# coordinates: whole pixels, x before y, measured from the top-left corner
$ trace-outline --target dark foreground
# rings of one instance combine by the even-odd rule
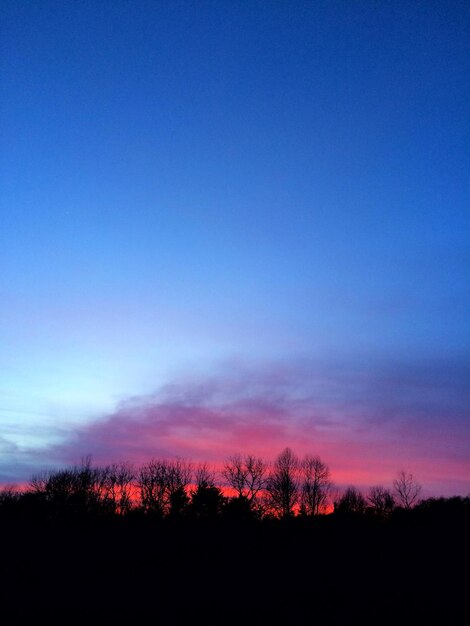
[[[339,519],[331,515],[313,522],[295,519],[288,523],[268,521],[260,522],[194,521],[162,522],[146,519],[127,519],[38,522],[11,520],[2,522],[2,600],[0,610],[2,624],[93,624],[97,623],[176,624],[200,621],[204,624],[267,624],[271,622],[290,624],[424,624],[430,621],[446,624],[461,623],[461,615],[468,615],[468,516],[452,518],[422,518],[410,515],[383,522],[365,519]]]

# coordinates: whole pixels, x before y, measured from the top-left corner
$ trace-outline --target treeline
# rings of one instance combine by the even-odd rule
[[[310,519],[331,514],[337,518],[364,517],[385,520],[413,509],[419,513],[470,511],[470,497],[460,497],[419,500],[421,487],[410,472],[398,472],[391,489],[377,484],[364,493],[352,485],[339,495],[333,484],[329,467],[317,456],[310,455],[300,458],[289,448],[285,448],[271,464],[252,454],[236,454],[226,460],[218,473],[206,463],[195,464],[183,459],[153,459],[137,468],[127,463],[115,463],[104,466],[94,466],[88,457],[77,467],[47,471],[33,476],[27,488],[23,490],[7,487],[0,491],[0,519],[12,517],[68,518],[99,517],[133,518],[142,517],[173,520],[192,519],[206,520],[215,519],[259,520],[272,519]]]
[[[271,464],[254,455],[233,455],[216,471],[207,464],[194,464],[182,459],[154,459],[136,468],[123,462],[98,467],[87,458],[78,466],[48,471],[34,476],[25,488],[0,490],[0,532],[3,539],[0,563],[1,617],[8,626],[28,624],[145,624],[202,622],[208,625],[239,623],[250,625],[270,623],[334,625],[398,623],[402,624],[457,623],[468,609],[467,579],[461,575],[470,557],[468,530],[470,519],[470,498],[444,498],[419,500],[420,486],[408,472],[399,472],[389,488],[375,485],[365,492],[351,486],[340,493],[333,485],[329,468],[318,456],[298,457],[289,449],[283,450]]]

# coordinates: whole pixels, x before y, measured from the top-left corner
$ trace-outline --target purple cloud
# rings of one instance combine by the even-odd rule
[[[146,396],[131,398],[119,405],[113,413],[71,432],[64,442],[49,449],[49,458],[60,463],[77,462],[81,456],[89,454],[99,463],[122,459],[139,463],[155,456],[181,456],[196,460],[206,460],[218,464],[233,452],[250,451],[271,459],[287,444],[300,454],[309,453],[319,454],[330,465],[336,482],[364,486],[379,482],[389,484],[397,471],[403,467],[411,469],[432,494],[469,493],[470,455],[469,398],[465,381],[470,369],[465,363],[368,363],[359,367],[345,364],[320,367],[313,362],[300,361],[287,367],[244,368],[237,366],[223,368],[211,378],[186,378]]]

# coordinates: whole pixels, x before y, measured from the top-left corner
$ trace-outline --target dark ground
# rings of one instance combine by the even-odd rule
[[[205,624],[267,624],[271,622],[290,624],[425,624],[431,621],[448,625],[462,623],[462,616],[468,615],[469,566],[468,517],[427,519],[414,515],[379,523],[375,520],[326,517],[312,524],[296,519],[289,522],[237,523],[221,520],[207,521],[158,522],[142,518],[62,521],[3,520],[0,526],[2,545],[0,623],[5,624],[88,624],[117,623],[140,624],[176,624],[199,621]]]

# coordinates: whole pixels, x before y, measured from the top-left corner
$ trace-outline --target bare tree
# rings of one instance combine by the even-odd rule
[[[215,471],[205,462],[198,464],[195,470],[195,485],[196,489],[204,487],[214,487],[216,482],[215,477]]]
[[[394,481],[393,484],[399,502],[404,509],[411,509],[416,504],[421,490],[421,486],[415,479],[412,473],[401,470]]]
[[[377,516],[383,518],[388,517],[392,512],[395,507],[395,501],[391,491],[379,485],[371,487],[367,497],[372,509]]]
[[[192,465],[184,459],[178,458],[174,460],[168,461],[167,466],[168,473],[167,478],[167,483],[169,495],[182,488],[185,489],[190,485],[192,474]]]
[[[222,473],[228,484],[236,493],[239,498],[244,498],[249,504],[253,503],[260,491],[265,488],[267,475],[267,465],[262,458],[249,454],[244,456],[237,454],[228,458],[223,467]]]
[[[168,489],[168,513],[174,517],[181,515],[189,504],[188,490],[192,476],[192,464],[183,459],[178,458],[168,463],[167,485]]]
[[[137,482],[142,508],[146,511],[162,516],[175,511],[175,508],[181,508],[187,498],[186,490],[191,480],[192,469],[190,464],[182,459],[170,461],[163,459],[154,459],[141,467],[137,475]]]
[[[132,466],[126,463],[114,463],[101,469],[98,474],[97,479],[97,485],[104,503],[109,506],[112,512],[121,515],[126,514],[132,507],[132,503],[134,491],[135,470]]]
[[[20,499],[21,493],[16,486],[11,484],[6,484],[8,485],[3,485],[0,489],[0,506],[5,504],[9,504],[13,502],[17,502]]]
[[[367,503],[361,492],[355,487],[352,486],[347,488],[339,500],[335,502],[334,507],[335,513],[346,515],[352,515],[362,514],[366,512]]]
[[[266,488],[269,498],[270,506],[278,516],[285,518],[293,515],[295,507],[299,499],[299,460],[290,448],[286,447],[278,456],[275,461],[270,475],[268,478]]]
[[[31,479],[28,486],[30,492],[39,495],[45,495],[47,487],[48,479],[51,471],[43,471],[32,475]]]
[[[307,455],[302,461],[300,466],[301,480],[301,512],[306,515],[311,516],[317,515],[325,511],[332,488],[332,483],[330,479],[330,471],[327,465],[317,456],[313,456]]]
[[[167,475],[167,463],[165,460],[153,459],[141,467],[137,474],[137,484],[142,508],[148,513],[164,516],[168,504]]]
[[[55,512],[73,511],[78,512],[99,512],[101,503],[99,491],[96,487],[97,483],[98,470],[91,465],[91,457],[85,457],[82,461],[81,465],[62,470],[53,470],[41,473],[32,477],[29,487],[32,492],[39,496],[52,507]]]

